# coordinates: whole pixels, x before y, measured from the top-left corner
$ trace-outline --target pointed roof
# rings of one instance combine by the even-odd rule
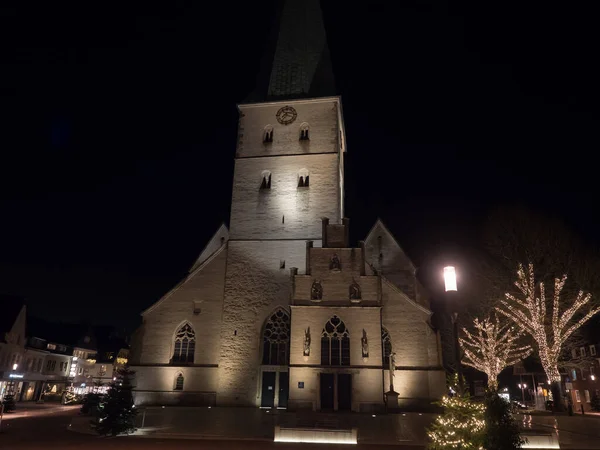
[[[222,246],[229,238],[229,232],[225,224],[223,222],[201,253],[191,268],[190,267],[189,273],[193,272],[197,268]]]
[[[335,95],[335,86],[326,34],[319,0],[285,0],[278,3],[279,7],[275,19],[255,91],[248,97],[247,102],[258,102],[275,100],[329,96]]]
[[[365,238],[365,242],[370,241],[371,237],[375,235],[377,228],[380,227],[385,233],[389,235],[394,243],[400,250],[403,254],[410,265],[411,269],[415,272],[416,268],[413,263],[404,250],[399,244],[395,237],[385,225],[381,219],[378,217],[376,221]]]

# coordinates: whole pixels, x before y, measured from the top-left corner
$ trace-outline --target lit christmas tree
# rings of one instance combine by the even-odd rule
[[[450,397],[444,396],[439,404],[444,408],[444,413],[436,419],[427,433],[430,440],[428,447],[435,450],[463,450],[482,449],[482,445],[484,438],[485,422],[484,418],[485,408],[483,404],[477,403],[471,400],[468,393],[461,395],[457,395]],[[458,377],[455,375],[452,383],[454,387],[453,391],[457,392]]]
[[[98,407],[97,414],[97,418],[94,425],[99,434],[116,436],[120,434],[128,434],[135,431],[135,421],[136,411],[134,406],[132,392],[133,388],[131,381],[134,372],[126,367],[118,370],[117,374],[108,391],[102,398]]]
[[[544,283],[540,282],[536,290],[533,264],[529,264],[526,271],[522,265],[518,267],[516,286],[522,295],[517,297],[509,293],[506,294],[506,300],[501,300],[502,307],[497,307],[497,311],[510,319],[524,332],[530,335],[536,344],[540,359],[545,372],[552,385],[552,389],[556,404],[561,405],[562,394],[560,384],[561,378],[558,367],[558,361],[564,345],[568,338],[588,320],[597,313],[600,312],[600,308],[587,307],[587,312],[577,320],[573,318],[582,308],[590,303],[591,294],[579,291],[572,305],[564,310],[560,311],[561,302],[560,295],[567,279],[566,274],[560,279],[554,279],[554,292],[551,305],[547,304]],[[551,307],[551,318],[546,315],[547,305]]]
[[[464,337],[459,339],[464,355],[463,364],[470,366],[488,375],[488,389],[497,390],[498,383],[497,378],[501,371],[506,367],[512,365],[528,356],[532,351],[531,346],[518,346],[518,339],[524,335],[521,331],[515,331],[509,322],[502,326],[496,315],[494,319],[486,318],[481,321],[476,318],[473,323],[474,332],[470,332],[465,328],[463,328]]]

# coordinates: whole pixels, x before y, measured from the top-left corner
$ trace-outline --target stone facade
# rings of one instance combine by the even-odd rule
[[[340,101],[336,96],[317,99],[241,105],[229,231],[224,225],[217,231],[184,280],[142,314],[143,324],[134,337],[131,359],[136,375],[136,403],[141,404],[162,404],[288,407],[292,409],[375,411],[385,409],[385,392],[390,388],[389,369],[382,340],[382,326],[388,331],[390,347],[397,354],[394,386],[403,408],[422,407],[441,395],[445,385],[437,333],[430,325],[429,303],[415,277],[414,267],[387,229],[379,220],[359,248],[348,246],[349,223],[343,214],[343,176],[344,132]],[[326,348],[321,336],[332,321],[344,325],[343,342],[336,333],[328,334]],[[295,120],[284,125],[276,118],[281,108],[293,108]],[[301,132],[308,129],[308,140]]]

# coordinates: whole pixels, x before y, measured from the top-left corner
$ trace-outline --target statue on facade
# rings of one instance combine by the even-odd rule
[[[368,340],[366,331],[363,328],[363,332],[361,340],[362,348],[362,357],[364,358],[368,358],[369,354]]]
[[[352,300],[357,300],[361,299],[361,297],[360,286],[355,282],[354,282],[350,285],[349,290],[349,299]]]
[[[310,327],[308,327],[305,331],[304,344],[304,348],[303,355],[306,356],[310,356],[310,348],[311,340],[310,331]]]
[[[321,300],[323,295],[323,289],[321,284],[319,280],[315,280],[312,285],[311,290],[311,300]]]
[[[334,253],[331,258],[330,265],[330,270],[341,270],[341,263],[339,258],[337,254],[335,253]]]
[[[393,383],[395,375],[396,358],[396,354],[397,353],[393,352],[390,355],[389,359],[390,383],[390,392],[394,392],[394,388]]]

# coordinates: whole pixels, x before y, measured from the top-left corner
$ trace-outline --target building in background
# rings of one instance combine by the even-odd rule
[[[595,396],[600,398],[600,381],[597,379],[600,374],[600,356],[598,353],[599,346],[595,343],[587,342],[582,344],[577,348],[571,349],[571,358],[572,366],[566,369],[566,375],[564,375],[565,391],[567,394],[575,412],[587,412],[592,410],[592,401]]]
[[[67,390],[82,395],[91,391],[105,392],[114,376],[114,371],[127,363],[129,348],[126,339],[109,327],[94,327],[76,324],[48,322],[34,317],[29,317],[23,299],[3,296],[2,301],[2,314],[0,314],[0,398],[9,393],[14,395],[16,401],[61,401]]]

